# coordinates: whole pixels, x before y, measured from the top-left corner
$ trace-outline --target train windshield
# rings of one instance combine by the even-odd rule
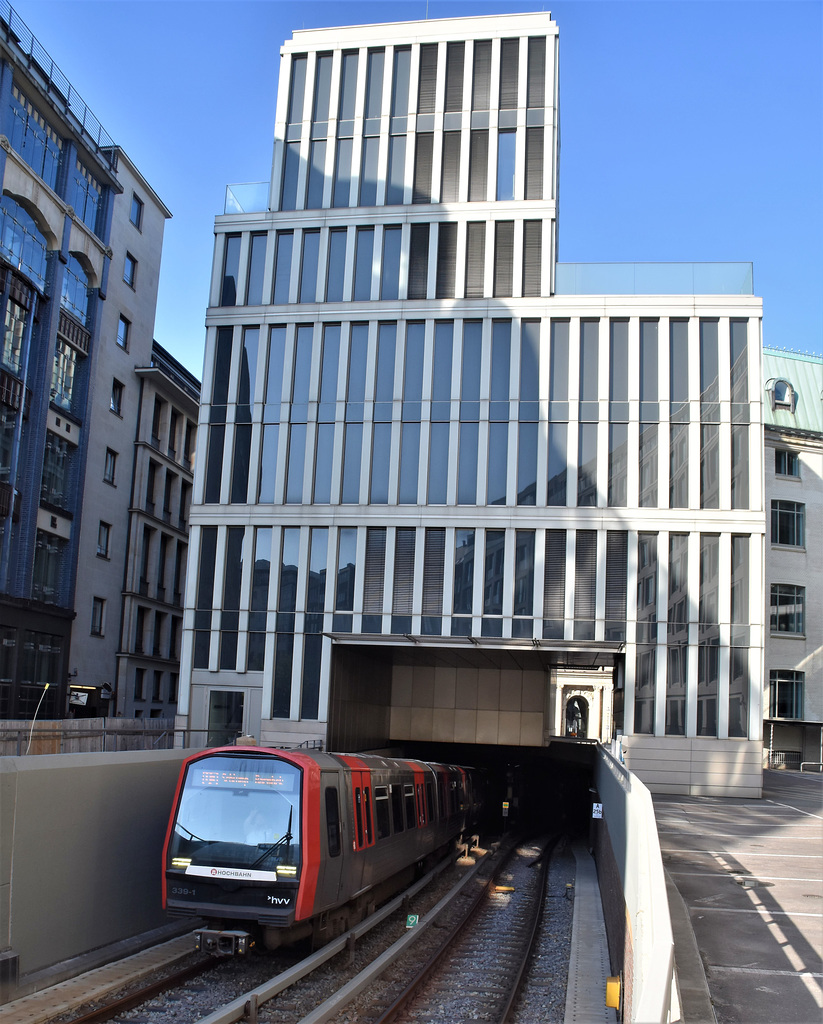
[[[299,864],[300,814],[300,770],[284,761],[269,757],[241,757],[217,755],[196,760],[188,768],[175,820],[169,851],[170,864],[195,873],[198,865],[221,866],[271,872],[280,866]]]

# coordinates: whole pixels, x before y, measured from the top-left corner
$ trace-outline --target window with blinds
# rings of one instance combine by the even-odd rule
[[[467,222],[465,297],[470,298],[483,296],[484,284],[485,248],[486,222]]]
[[[488,130],[472,130],[470,141],[469,186],[469,201],[485,201],[487,197],[488,181],[488,156],[489,134]]]
[[[495,227],[494,278],[493,296],[498,297],[511,297],[513,280],[513,245],[514,221],[497,221]]]
[[[382,631],[382,619],[384,584],[386,533],[386,527],[374,528],[367,528],[364,574],[363,617],[362,632],[378,633]]]
[[[438,43],[422,44],[420,48],[420,58],[417,113],[433,113],[435,108]]]
[[[628,531],[607,531],[606,575],[605,640],[624,641],[626,636],[627,576]]]
[[[396,532],[392,608],[392,633],[407,633],[411,631],[411,619],[413,604],[415,546],[416,528],[398,528]]]
[[[515,618],[512,624],[512,635],[532,637],[533,633],[532,617],[534,610],[534,572],[535,530],[517,530],[515,548],[515,571],[513,612],[515,617],[527,617],[521,621]]]
[[[519,39],[505,39],[501,41],[499,110],[517,108],[519,49]]]
[[[562,639],[564,634],[566,562],[566,530],[547,530],[545,536],[545,551],[543,601],[543,637],[547,639]]]
[[[546,37],[534,37],[528,39],[527,92],[527,107],[532,108],[545,107]]]
[[[409,274],[407,295],[408,299],[426,299],[427,295],[429,241],[429,224],[412,224],[410,232]]]
[[[542,221],[524,221],[523,261],[523,271],[522,292],[523,296],[539,296],[541,292],[542,268]]]
[[[576,536],[574,608],[574,640],[593,640],[595,635],[595,613],[597,570],[597,530],[577,530]]]
[[[472,103],[472,111],[487,111],[490,107],[491,50],[492,46],[491,40],[482,40],[474,42],[473,57]]]
[[[422,633],[430,635],[439,635],[442,630],[442,614],[445,560],[445,528],[427,528],[425,532],[422,605],[422,618],[421,629]]]
[[[457,223],[439,223],[436,280],[436,298],[453,298],[455,294],[455,280],[457,229]]]
[[[456,130],[443,133],[442,177],[441,182],[441,202],[458,202],[459,192],[460,159],[461,149],[461,133]]]
[[[544,146],[544,127],[530,127],[526,129],[525,174],[525,200],[539,200],[543,198]]]
[[[418,133],[416,139],[412,202],[416,204],[431,203],[433,147],[433,133]]]
[[[446,68],[445,104],[445,111],[462,111],[465,43],[460,41],[447,43]]]

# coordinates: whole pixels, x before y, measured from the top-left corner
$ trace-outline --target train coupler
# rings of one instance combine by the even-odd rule
[[[241,930],[215,930],[204,929],[195,932],[195,950],[219,956],[246,955],[254,945],[254,941],[249,933]]]

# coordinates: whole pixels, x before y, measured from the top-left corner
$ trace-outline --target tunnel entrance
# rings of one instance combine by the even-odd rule
[[[371,752],[480,768],[487,781],[485,829],[494,834],[512,826],[541,832],[558,831],[586,837],[590,826],[592,773],[598,741],[608,742],[617,723],[613,714],[615,692],[622,688],[623,656],[617,645],[582,645],[550,649],[497,640],[497,646],[459,641],[440,645],[367,643],[350,638],[334,644],[327,741],[327,750]]]
[[[621,644],[569,642],[564,646],[544,646],[546,642],[455,638],[444,638],[438,643],[412,638],[387,638],[381,643],[370,638],[334,635],[326,747],[333,750],[380,750],[412,743],[543,748],[556,738],[608,741],[623,722],[615,719],[616,694],[622,689],[623,656]]]

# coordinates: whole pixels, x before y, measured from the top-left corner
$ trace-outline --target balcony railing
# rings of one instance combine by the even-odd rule
[[[61,308],[59,312],[58,329],[58,334],[75,348],[84,354],[88,356],[91,336],[90,331],[65,310]]]
[[[224,207],[224,214],[267,212],[268,208],[270,182],[259,182],[227,185]]]
[[[82,133],[106,162],[112,171],[116,171],[117,159],[113,141],[92,112],[41,44],[9,3],[0,0],[0,27],[7,42],[15,45],[31,67],[35,68],[42,76],[52,99],[77,126]]]
[[[556,263],[555,295],[753,295],[753,268],[751,262],[704,263],[700,262],[666,263]]]

